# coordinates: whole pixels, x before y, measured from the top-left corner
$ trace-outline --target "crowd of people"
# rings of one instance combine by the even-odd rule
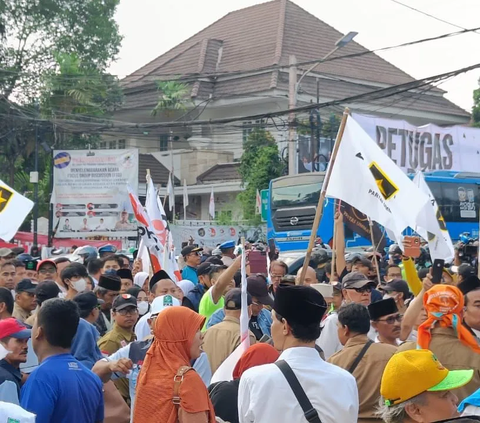
[[[331,252],[320,248],[313,255],[302,282],[299,275],[290,275],[288,266],[271,251],[269,268],[262,273],[251,273],[246,251],[247,299],[250,344],[233,367],[231,380],[216,380],[215,375],[242,343],[240,323],[242,304],[242,258],[235,241],[226,242],[213,251],[186,244],[181,251],[182,281],[164,271],[144,272],[142,260],[117,253],[110,245],[97,250],[91,247],[81,250],[82,264],[62,256],[43,260],[5,248],[0,249],[0,414],[8,415],[11,422],[64,423],[134,422],[191,423],[231,422],[400,423],[467,422],[480,421],[480,281],[473,266],[456,262],[444,268],[441,283],[433,283],[427,250],[417,260],[406,256],[396,244],[384,254],[373,252],[346,254],[341,216],[337,215],[334,261]]]

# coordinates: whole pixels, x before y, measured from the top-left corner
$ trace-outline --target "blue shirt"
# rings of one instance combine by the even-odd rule
[[[182,279],[190,280],[190,281],[196,285],[198,284],[198,278],[197,271],[196,269],[189,266],[186,266],[182,271]]]
[[[46,358],[30,376],[21,391],[21,407],[37,415],[35,423],[95,423],[104,421],[104,413],[103,386],[100,378],[88,369],[70,354],[60,354]]]
[[[262,309],[257,317],[257,322],[260,329],[264,335],[271,337],[271,327],[272,323],[271,312],[265,309]],[[208,321],[206,327],[207,329],[223,321],[225,314],[224,309],[222,308],[213,313],[213,314]]]
[[[78,325],[77,332],[72,342],[71,350],[71,354],[86,367],[91,370],[95,363],[103,358],[98,346],[97,342],[100,336],[98,331],[95,326],[91,324],[87,321],[81,318]]]

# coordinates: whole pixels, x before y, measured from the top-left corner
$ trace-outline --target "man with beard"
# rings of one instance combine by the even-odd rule
[[[370,315],[372,327],[376,330],[378,334],[374,342],[388,344],[396,347],[401,343],[398,339],[400,335],[401,329],[402,316],[399,312],[394,299],[392,297],[384,300],[373,303],[368,306],[368,310]]]

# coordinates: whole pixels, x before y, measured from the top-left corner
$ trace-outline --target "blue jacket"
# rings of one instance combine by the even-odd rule
[[[71,350],[71,354],[86,367],[91,370],[94,364],[103,357],[98,347],[97,342],[99,338],[99,333],[95,326],[91,324],[82,318],[79,321],[77,332],[73,340]]]
[[[480,407],[480,389],[479,389],[472,394],[461,402],[457,410],[461,413],[464,411],[467,406],[472,405],[470,406]]]
[[[272,321],[271,312],[265,309],[262,309],[258,316],[257,321],[261,331],[265,335],[271,336],[271,329]],[[207,329],[219,323],[224,320],[225,314],[224,310],[223,308],[216,311],[210,318],[207,323]]]
[[[186,297],[184,297],[183,303],[182,305],[187,307],[198,313],[199,309],[199,305],[201,300],[206,291],[205,285],[199,284],[194,287]]]

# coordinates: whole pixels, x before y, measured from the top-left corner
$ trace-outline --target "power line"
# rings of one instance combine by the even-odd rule
[[[416,12],[433,19],[457,28],[465,30],[466,28],[443,19],[435,16],[429,13],[425,12],[407,4],[403,3],[398,0],[389,0],[404,7]],[[473,31],[475,34],[480,35],[480,33]]]

